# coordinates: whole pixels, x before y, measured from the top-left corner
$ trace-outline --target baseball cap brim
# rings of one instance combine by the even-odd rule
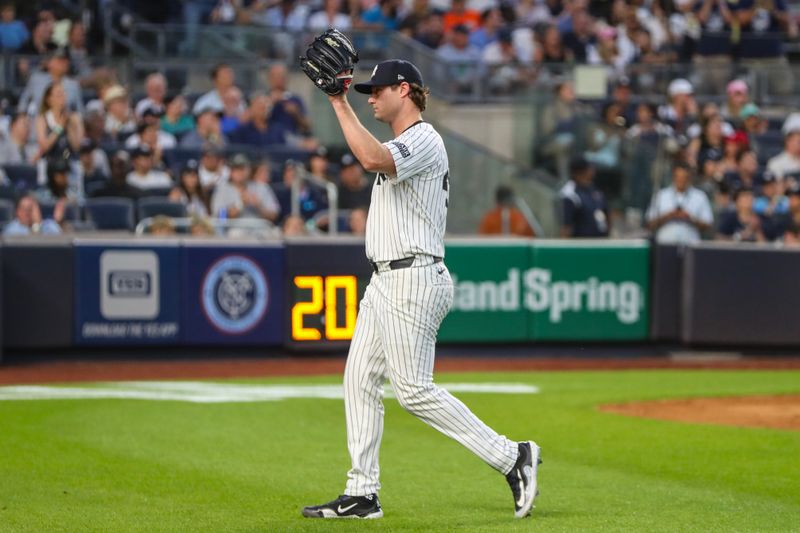
[[[355,84],[353,86],[356,91],[360,93],[370,95],[372,92],[373,87],[378,87],[387,86],[388,84],[375,83],[375,82],[371,80],[366,82]]]
[[[423,86],[422,76],[418,69],[412,63],[402,60],[393,59],[380,62],[374,69],[370,80],[365,82],[354,84],[353,86],[356,91],[363,94],[371,95],[373,87],[381,87],[395,85],[403,82],[416,83]]]

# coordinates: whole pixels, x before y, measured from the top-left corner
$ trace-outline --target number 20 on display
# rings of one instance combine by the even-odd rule
[[[291,323],[292,339],[298,341],[322,340],[322,332],[317,328],[304,326],[304,317],[308,315],[318,316],[324,311],[324,334],[326,340],[348,340],[352,338],[356,322],[357,306],[357,281],[355,276],[343,276],[337,275],[325,276],[314,275],[310,276],[294,276],[294,284],[297,289],[310,289],[310,300],[295,303],[292,309]],[[343,324],[340,325],[340,318],[337,306],[340,291],[343,292],[345,300],[344,310],[345,314]]]

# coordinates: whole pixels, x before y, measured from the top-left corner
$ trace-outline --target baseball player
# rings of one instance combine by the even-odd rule
[[[401,406],[439,431],[461,443],[495,469],[505,475],[513,493],[516,518],[529,516],[537,490],[537,473],[541,449],[532,441],[516,443],[494,431],[476,417],[463,403],[433,383],[434,352],[438,327],[453,303],[453,282],[443,261],[445,228],[449,191],[448,160],[443,141],[433,127],[422,120],[428,93],[418,69],[405,60],[389,60],[377,64],[369,81],[354,85],[356,91],[368,95],[376,119],[391,126],[395,138],[382,144],[360,123],[346,97],[353,72],[334,62],[327,68],[333,77],[319,78],[320,60],[332,56],[330,51],[314,54],[314,43],[300,63],[311,79],[327,93],[350,149],[365,169],[376,173],[367,222],[365,251],[374,271],[361,303],[345,369],[344,384],[348,447],[352,461],[343,495],[328,503],[303,508],[303,516],[319,518],[379,518],[384,515],[377,496],[380,488],[378,457],[383,428],[383,385],[388,376]],[[330,32],[336,32],[336,39],[348,39],[332,29],[322,36],[331,39]],[[350,42],[336,41],[343,48]]]

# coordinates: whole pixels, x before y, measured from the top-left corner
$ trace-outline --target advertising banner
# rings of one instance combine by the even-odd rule
[[[75,241],[75,338],[77,345],[106,345],[173,344],[179,341],[179,303],[181,298],[179,264],[180,250],[178,242],[158,242],[149,240],[133,243],[85,241]]]
[[[451,311],[442,323],[438,339],[442,342],[460,342],[477,341],[492,342],[521,341],[529,338],[529,327],[527,313],[523,306],[522,277],[528,266],[530,243],[524,240],[473,240],[447,241],[445,261],[454,281],[454,301]]]
[[[649,327],[649,243],[645,241],[612,241],[536,240],[531,248],[531,266],[523,276],[525,306],[530,312],[532,340],[634,340],[647,338]]]
[[[182,271],[183,293],[183,339],[186,344],[223,345],[280,345],[283,341],[284,321],[284,247],[280,244],[235,242],[195,242],[185,241],[183,251]]]

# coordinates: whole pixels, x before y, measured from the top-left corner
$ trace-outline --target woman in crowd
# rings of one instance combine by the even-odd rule
[[[35,129],[37,142],[39,150],[34,159],[37,161],[41,159],[54,159],[58,158],[68,160],[78,151],[83,134],[83,123],[80,115],[69,111],[66,104],[66,94],[63,87],[60,83],[53,83],[45,90],[39,112],[35,120]]]
[[[186,133],[194,129],[195,125],[194,120],[191,115],[186,113],[187,107],[185,98],[179,94],[168,96],[165,100],[165,114],[161,117],[160,122],[161,130],[173,135],[179,140]]]
[[[725,135],[723,139],[723,147],[722,158],[719,164],[719,170],[723,175],[728,172],[737,172],[739,165],[739,157],[742,152],[748,149],[748,142],[746,134],[740,131],[736,131],[729,135]]]
[[[204,218],[209,216],[210,210],[210,197],[207,191],[201,187],[198,172],[198,163],[190,159],[181,171],[178,185],[170,193],[169,197],[171,201],[183,203],[187,207],[187,211],[190,215]]]
[[[707,117],[701,117],[701,132],[699,136],[691,141],[688,147],[687,158],[692,165],[701,170],[704,168],[705,161],[709,159],[720,158],[723,153],[724,147],[723,118],[718,114],[714,114]]]

